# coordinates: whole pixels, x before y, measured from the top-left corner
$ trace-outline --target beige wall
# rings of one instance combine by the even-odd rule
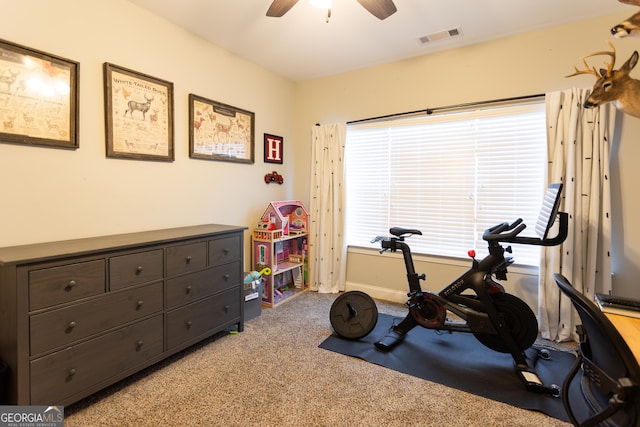
[[[584,54],[608,48],[606,42],[611,39],[609,27],[627,17],[625,13],[544,30],[325,78],[299,83],[296,88],[297,110],[295,123],[297,139],[302,141],[314,123],[330,123],[455,104],[544,93],[574,87],[586,87],[593,84],[593,78],[588,76],[565,78]],[[640,203],[632,187],[640,180],[640,169],[636,165],[640,152],[637,136],[640,132],[640,120],[626,115],[620,119],[618,136],[613,145],[612,162],[612,178],[614,213],[613,248],[614,290],[627,295],[640,295],[637,283],[640,226],[634,218]],[[367,289],[372,293],[392,299],[403,299],[406,288],[401,261],[391,256],[349,252],[347,278],[349,287]],[[443,267],[440,263],[417,262],[416,269],[430,277],[427,287],[435,291],[453,279],[464,267]],[[537,297],[536,284],[537,276],[533,273],[511,274],[508,287],[535,307]],[[620,65],[640,44],[640,39],[616,40]],[[308,182],[298,181],[295,193],[303,194]],[[299,159],[303,165],[309,159]]]
[[[610,24],[627,16],[619,15],[588,21],[296,84],[243,60],[123,0],[28,0],[20,1],[0,0],[4,13],[0,14],[0,38],[78,61],[80,65],[80,149],[72,151],[0,143],[0,179],[3,186],[0,213],[0,246],[64,239],[211,222],[251,226],[270,200],[294,198],[309,202],[310,131],[313,124],[338,122],[419,109],[499,98],[535,94],[577,86],[590,86],[590,77],[564,78],[582,54],[606,48]],[[108,62],[174,82],[176,160],[172,163],[111,159],[105,157],[102,62]],[[256,164],[250,165],[188,159],[187,95],[191,93],[256,112]],[[634,160],[640,158],[635,136],[640,130],[640,120],[622,117],[612,156],[612,175],[614,210],[614,287],[637,295],[639,226],[634,217],[639,205],[633,187],[640,174]],[[352,285],[366,287],[391,300],[405,293],[401,261],[372,252],[350,254],[347,278]],[[276,168],[262,162],[262,136],[266,132],[285,137],[285,165]],[[418,270],[428,273],[430,289],[437,289],[463,270],[465,264],[450,266],[428,261],[418,262]],[[536,302],[535,274],[519,270],[506,285],[532,305]],[[637,39],[616,42],[621,63],[640,43]],[[263,175],[275,168],[286,177],[284,186],[263,184]]]
[[[295,143],[292,120],[295,102],[294,83],[230,54],[124,0],[33,0],[17,1],[1,0],[3,12],[0,16],[0,38],[80,62],[80,148],[74,151],[17,145],[0,144],[0,181],[2,185],[0,216],[0,246],[4,246],[204,223],[219,223],[249,226],[259,217],[269,201],[293,198]],[[175,161],[171,163],[105,158],[103,62],[108,62],[172,82],[174,86]],[[256,163],[251,165],[190,159],[188,155],[188,96],[189,92],[254,112],[256,116]],[[285,178],[285,185],[266,185],[262,177],[275,166],[263,163],[262,137],[265,132],[283,136],[286,144],[285,164],[277,169]]]

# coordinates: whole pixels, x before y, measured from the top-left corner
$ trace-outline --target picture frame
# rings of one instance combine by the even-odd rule
[[[0,39],[0,126],[0,142],[71,149],[77,149],[79,145],[78,133],[79,123],[79,63],[75,61]]]
[[[193,94],[189,94],[189,154],[190,158],[254,164],[255,129],[255,114],[249,111],[218,102]]]
[[[264,162],[267,163],[283,164],[283,137],[264,133]]]
[[[174,136],[173,83],[116,65],[104,62],[105,117],[106,157],[174,162]]]

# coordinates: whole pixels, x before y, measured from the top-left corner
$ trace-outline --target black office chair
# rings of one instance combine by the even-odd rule
[[[565,277],[560,274],[554,274],[555,280],[561,291],[570,298],[583,324],[576,326],[580,340],[577,361],[563,383],[562,398],[566,411],[573,424],[580,427],[595,426],[640,427],[640,366],[628,346],[614,326],[598,308],[582,294],[576,291]]]

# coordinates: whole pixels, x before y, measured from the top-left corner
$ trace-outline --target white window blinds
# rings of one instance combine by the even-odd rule
[[[540,101],[528,104],[487,108],[416,118],[348,126],[345,154],[347,187],[347,243],[351,246],[372,247],[370,240],[377,235],[386,235],[390,227],[399,226],[421,229],[423,235],[410,238],[412,250],[417,253],[464,258],[469,249],[475,249],[480,257],[486,253],[486,244],[481,237],[484,230],[492,225],[522,217],[528,227],[522,234],[534,236],[534,229],[544,191],[544,174],[546,170],[546,131],[544,103]],[[518,264],[538,265],[539,247],[514,244],[514,259]]]

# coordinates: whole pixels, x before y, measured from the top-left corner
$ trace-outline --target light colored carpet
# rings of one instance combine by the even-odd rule
[[[120,426],[374,426],[541,426],[570,426],[540,413],[524,410],[449,388],[356,359],[318,348],[319,344],[332,333],[329,321],[329,308],[336,296],[307,292],[273,309],[263,309],[261,316],[245,323],[245,331],[208,340],[65,409],[65,427]],[[378,302],[379,312],[402,316],[406,315],[406,309],[399,305]]]

